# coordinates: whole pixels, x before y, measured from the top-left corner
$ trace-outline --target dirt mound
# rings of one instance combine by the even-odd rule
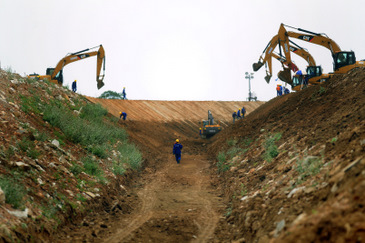
[[[272,238],[279,242],[360,242],[365,240],[364,228],[365,216],[364,204],[365,196],[361,193],[365,185],[365,69],[356,69],[345,75],[338,75],[325,84],[308,88],[299,92],[275,98],[261,106],[244,119],[226,129],[215,137],[209,152],[217,156],[219,151],[224,151],[228,154],[233,148],[245,150],[219,167],[228,170],[221,173],[223,178],[220,182],[225,193],[230,196],[227,208],[229,215],[216,232],[217,239],[222,237],[224,230],[231,232],[230,239],[252,242],[265,242]]]

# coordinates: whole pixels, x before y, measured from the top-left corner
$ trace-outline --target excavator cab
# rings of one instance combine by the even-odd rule
[[[50,82],[57,83],[60,85],[64,84],[63,83],[63,70],[61,69],[56,75],[53,79],[54,80],[49,80]],[[56,68],[47,68],[46,73],[47,76],[48,74],[51,78],[54,73],[55,69]]]
[[[314,77],[321,76],[322,74],[322,70],[321,66],[308,66],[306,70],[308,78],[309,79]]]
[[[340,69],[342,67],[354,64],[356,63],[355,53],[352,51],[342,51],[334,54],[334,71],[336,71]]]

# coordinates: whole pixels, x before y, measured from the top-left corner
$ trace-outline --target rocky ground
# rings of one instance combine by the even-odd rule
[[[299,92],[275,98],[268,102],[184,102],[100,100],[88,97],[90,101],[102,104],[113,115],[117,117],[120,111],[127,111],[129,120],[116,122],[119,127],[128,131],[129,137],[143,152],[143,169],[139,171],[128,170],[123,176],[116,176],[107,169],[108,159],[100,159],[99,164],[103,166],[108,183],[101,183],[95,178],[84,173],[77,177],[69,170],[86,153],[85,148],[63,139],[61,132],[43,121],[42,114],[30,112],[26,104],[32,105],[33,97],[71,102],[70,106],[88,101],[64,88],[44,83],[31,83],[14,74],[1,70],[1,117],[2,147],[0,170],[3,176],[14,179],[26,187],[23,206],[17,209],[11,204],[2,202],[0,209],[0,233],[2,241],[91,242],[267,242],[363,242],[365,238],[364,212],[365,164],[365,107],[365,73],[363,69],[357,69],[346,75],[337,76],[321,86],[313,86]],[[198,121],[206,118],[208,108],[226,129],[208,141],[198,137]],[[172,143],[179,136],[184,147],[182,164],[177,167],[171,153]],[[244,105],[250,113],[243,119],[231,125],[231,112]],[[24,136],[34,143],[26,144],[34,149],[21,149]],[[28,151],[38,151],[38,157]],[[47,134],[46,139],[42,139],[42,134]],[[80,188],[80,180],[85,181]]]

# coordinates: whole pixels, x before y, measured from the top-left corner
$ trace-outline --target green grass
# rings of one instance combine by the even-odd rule
[[[275,143],[276,143],[276,141],[280,140],[282,135],[280,134],[282,133],[277,133],[273,135],[269,135],[264,142],[263,145],[265,149],[264,158],[267,162],[271,162],[273,159],[279,155],[279,151],[278,148]]]
[[[119,174],[119,176],[124,174],[125,172],[125,168],[124,168],[122,163],[113,162],[112,169],[113,173],[118,176]]]
[[[0,186],[3,191],[5,194],[6,203],[10,204],[11,205],[16,209],[22,208],[24,204],[24,200],[23,199],[26,194],[26,190],[25,189],[18,181],[13,178],[5,176],[1,176],[0,179]]]
[[[222,152],[219,152],[217,158],[218,162],[217,163],[218,172],[224,172],[229,170],[231,165],[227,164],[226,159],[226,153]]]
[[[297,184],[301,184],[303,182],[307,180],[307,178],[315,175],[319,173],[322,166],[323,166],[323,162],[321,158],[319,157],[314,156],[310,157],[306,157],[302,159],[298,159],[296,163],[297,163],[296,170],[299,174],[298,181],[297,179]]]
[[[97,161],[95,161],[92,157],[88,156],[86,158],[85,156],[82,160],[84,167],[84,169],[85,173],[86,173],[93,176],[99,176],[103,174],[103,172],[100,168]]]
[[[141,167],[142,161],[142,155],[141,153],[135,145],[128,143],[123,143],[122,145],[118,146],[118,151],[120,152],[121,156],[121,158],[120,159],[123,164],[127,164],[129,168],[134,169],[132,170],[137,170]]]

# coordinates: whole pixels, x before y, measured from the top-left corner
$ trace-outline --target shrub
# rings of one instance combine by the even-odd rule
[[[75,163],[69,168],[71,172],[72,173],[76,176],[78,176],[83,170],[83,168],[79,165]]]
[[[230,167],[231,166],[226,163],[226,154],[223,152],[219,152],[218,156],[217,157],[218,162],[217,163],[218,172],[224,172],[228,170],[229,170]]]
[[[277,133],[272,136],[267,137],[264,143],[265,152],[264,157],[265,160],[269,162],[271,162],[273,158],[277,157],[279,153],[279,151],[275,143],[277,141],[281,138],[281,133]]]
[[[103,108],[100,104],[93,104],[87,103],[83,108],[81,112],[80,117],[81,118],[92,121],[92,120],[96,120],[99,121],[105,116],[108,114],[107,110]]]
[[[14,179],[10,177],[1,176],[0,179],[0,186],[3,191],[4,191],[6,200],[5,201],[12,206],[17,209],[22,207],[23,205],[23,199],[26,193],[24,187],[18,184],[18,182]]]
[[[115,175],[123,175],[125,173],[125,169],[121,163],[113,162],[112,170]]]
[[[120,152],[121,156],[122,163],[124,163],[128,165],[131,169],[136,170],[140,168],[141,167],[142,159],[142,155],[135,145],[134,144],[130,144],[124,143],[118,147],[118,151]]]
[[[227,140],[227,145],[230,146],[235,146],[237,144],[237,140],[235,139],[231,139]]]
[[[88,157],[83,158],[82,160],[84,167],[85,173],[86,173],[93,176],[98,176],[102,175],[102,173],[101,169],[100,169],[98,164],[95,160],[88,156]]]
[[[88,151],[97,156],[104,159],[108,157],[108,146],[104,145],[96,145],[88,147]]]
[[[106,91],[102,93],[98,98],[105,99],[122,99],[123,97],[122,93],[118,93],[114,91]]]

